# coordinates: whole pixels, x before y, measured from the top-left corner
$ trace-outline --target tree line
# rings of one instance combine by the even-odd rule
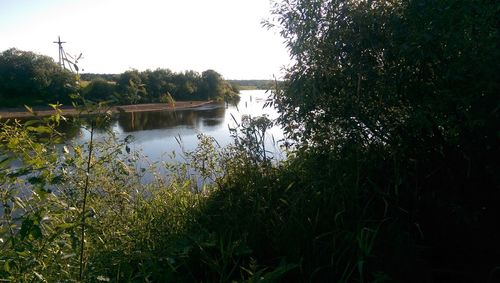
[[[81,77],[84,81],[90,80],[89,84],[82,88],[82,95],[89,100],[98,101],[103,101],[107,100],[115,103],[124,104],[148,103],[157,102],[166,102],[172,99],[177,100],[216,100],[220,101],[237,99],[239,91],[236,85],[231,84],[223,79],[221,75],[213,70],[207,70],[201,73],[194,71],[188,71],[176,73],[168,69],[159,69],[153,70],[148,70],[144,71],[132,70],[127,71],[121,74],[82,74]]]
[[[276,86],[277,82],[272,80],[229,80],[230,83],[236,85],[241,89],[252,89],[267,90],[274,89]]]
[[[173,100],[233,100],[238,98],[239,91],[237,86],[226,81],[220,74],[213,70],[207,70],[201,73],[190,71],[175,73],[168,69],[145,70],[147,71],[130,70],[120,74],[80,74],[81,79],[75,74],[60,67],[51,57],[12,48],[0,53],[0,93],[1,107],[16,107],[26,105],[45,105],[49,103],[59,102],[65,104],[70,104],[73,94],[79,93],[86,99],[94,101],[106,101],[112,104],[128,104],[162,102],[167,102]]]

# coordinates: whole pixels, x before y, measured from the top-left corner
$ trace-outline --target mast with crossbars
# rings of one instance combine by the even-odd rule
[[[58,36],[58,41],[56,41],[52,42],[58,44],[59,54],[59,66],[65,69],[68,69],[73,72],[75,71],[78,73],[79,69],[77,65],[78,61],[78,60],[82,58],[82,53],[77,57],[75,58],[65,52],[63,47],[62,44],[67,42],[61,41],[60,36]],[[68,60],[68,56],[72,59],[73,60]]]
[[[58,36],[58,41],[56,41],[52,42],[58,44],[59,54],[59,64],[60,66],[65,68],[64,58],[65,54],[62,44],[67,42],[65,42],[61,41],[60,36]]]

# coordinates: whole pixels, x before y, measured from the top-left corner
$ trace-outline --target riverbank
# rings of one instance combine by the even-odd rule
[[[141,112],[154,111],[177,110],[181,110],[200,107],[214,102],[210,100],[211,101],[178,101],[174,104],[170,103],[158,103],[140,104],[130,105],[110,106],[108,110],[115,113],[122,112]],[[0,109],[0,118],[25,118],[35,116],[24,108],[11,108],[9,109]],[[54,115],[54,110],[48,107],[33,107],[33,110],[37,117]],[[60,108],[62,111],[62,115],[69,116],[74,116],[80,114],[92,114],[92,112],[88,113],[86,112],[82,113],[73,107],[69,106],[63,106]]]

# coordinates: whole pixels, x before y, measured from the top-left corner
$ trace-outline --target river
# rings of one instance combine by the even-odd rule
[[[201,133],[213,137],[219,145],[223,146],[227,145],[233,141],[230,135],[229,127],[234,128],[236,124],[235,119],[239,124],[243,115],[257,116],[266,115],[271,119],[277,118],[278,114],[274,108],[268,107],[264,108],[265,103],[271,93],[263,90],[245,90],[240,93],[241,98],[237,105],[227,105],[223,103],[215,103],[191,109],[168,111],[138,112],[132,113],[121,113],[114,116],[109,127],[121,140],[130,134],[134,137],[129,146],[132,150],[140,151],[150,162],[167,161],[174,151],[176,156],[181,156],[182,150],[189,151],[194,150],[198,143],[197,135]],[[274,126],[266,132],[266,148],[275,159],[282,159],[284,155],[279,146],[283,136],[283,132],[279,126]],[[81,130],[76,136],[76,141],[82,143],[89,140],[90,134],[89,130]],[[96,139],[102,139],[106,135],[106,131],[96,131]],[[177,141],[181,141],[182,147]]]

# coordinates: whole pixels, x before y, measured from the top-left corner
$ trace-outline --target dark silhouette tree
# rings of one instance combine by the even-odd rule
[[[398,1],[349,1],[345,0],[291,1],[274,1],[274,21],[266,23],[268,27],[277,26],[295,63],[287,71],[287,83],[276,94],[276,104],[281,115],[279,119],[289,136],[303,152],[316,152],[326,157],[321,166],[328,168],[332,155],[347,163],[354,159],[357,165],[363,160],[371,160],[372,166],[357,174],[360,183],[368,182],[367,192],[375,188],[394,201],[386,205],[403,209],[405,213],[396,212],[391,217],[407,220],[408,235],[414,235],[416,242],[429,248],[443,259],[432,268],[439,269],[450,268],[445,264],[457,260],[471,272],[476,264],[491,268],[488,256],[500,252],[499,233],[495,227],[499,220],[500,210],[498,204],[500,200],[498,157],[500,153],[498,138],[499,110],[500,38],[498,28],[498,3],[494,1],[469,1],[453,0],[431,1],[410,0]],[[469,262],[470,258],[481,260],[481,264]],[[456,257],[458,249],[462,256]]]

